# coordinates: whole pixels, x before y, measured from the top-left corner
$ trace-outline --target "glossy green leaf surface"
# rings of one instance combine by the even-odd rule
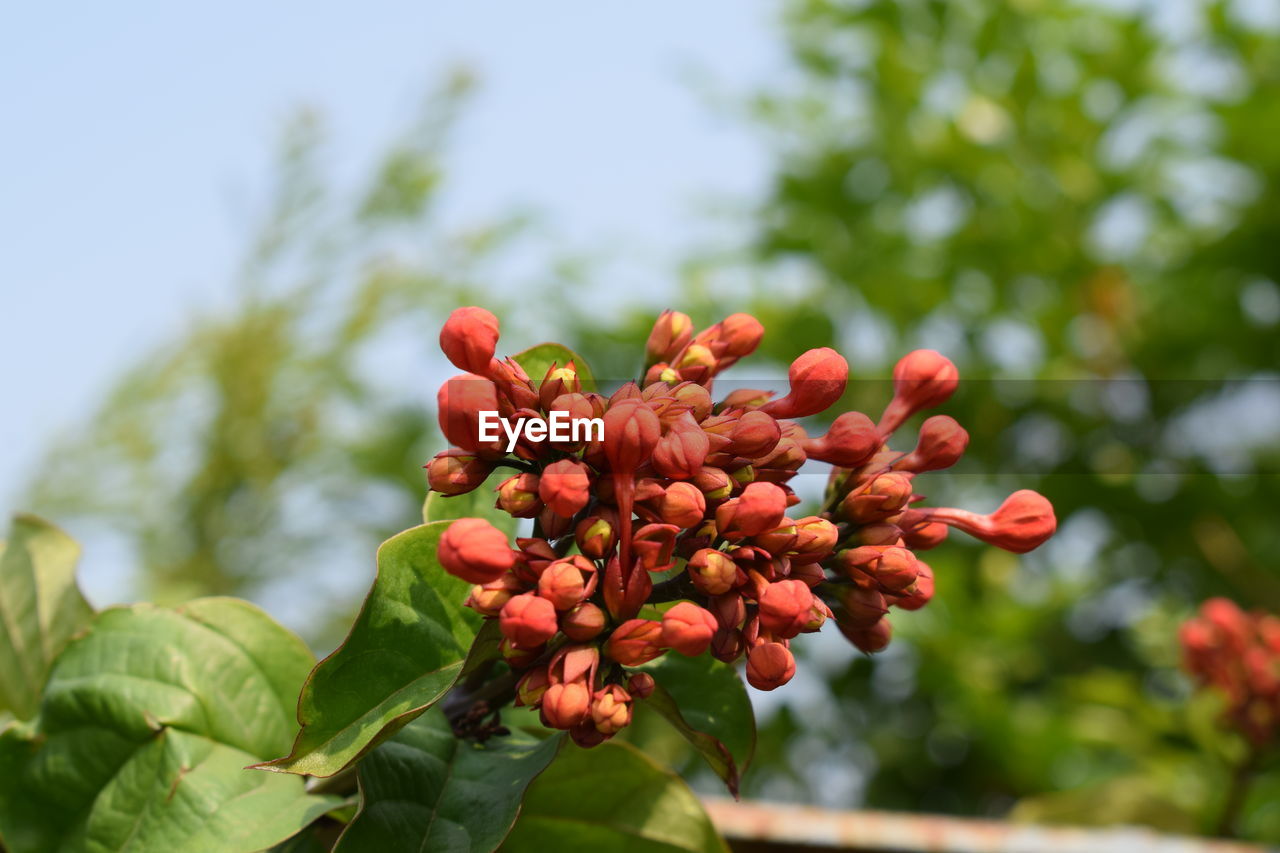
[[[436,551],[447,522],[440,521],[413,528],[386,541],[378,550],[378,571],[374,584],[345,642],[308,675],[298,705],[299,732],[289,755],[263,764],[262,768],[321,776],[332,775],[354,761],[441,699],[457,679],[482,619],[463,605],[470,585],[444,572],[438,565]]]
[[[645,703],[672,724],[690,743],[725,782],[732,794],[737,795],[741,778],[754,754],[756,743],[756,728],[753,710],[743,683],[734,668],[705,654],[690,658],[672,651],[643,667],[654,676],[657,686]]]
[[[568,744],[554,763],[529,786],[519,819],[501,850],[505,853],[541,853],[553,850],[624,851],[628,853],[670,853],[677,850],[692,853],[721,853],[728,850],[696,796],[676,774],[662,768],[632,746],[609,741],[589,751]]]
[[[370,753],[358,765],[362,802],[360,811],[343,834],[336,849],[340,853],[357,853],[374,850],[427,850],[445,853],[488,853],[496,848],[511,828],[528,784],[553,760],[563,741],[563,734],[542,740],[520,732],[488,739],[484,744],[455,738],[442,712],[433,708]]]
[[[11,851],[94,850],[255,851],[292,836],[340,800],[307,794],[301,779],[250,772],[244,766],[286,748],[292,731],[293,697],[313,659],[301,641],[252,605],[234,598],[200,599],[174,610],[144,604],[106,610],[96,616],[84,635],[69,644],[53,668],[37,721],[30,725],[11,724],[0,736],[0,832]]]
[[[73,634],[88,624],[93,612],[76,585],[74,570],[81,551],[78,544],[52,524],[32,515],[18,515],[13,518],[8,543],[0,543],[0,712],[8,711],[19,719],[30,719],[35,713],[51,665]]]

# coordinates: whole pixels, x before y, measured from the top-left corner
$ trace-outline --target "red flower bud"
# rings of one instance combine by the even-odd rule
[[[793,564],[803,564],[820,562],[831,554],[839,538],[839,533],[835,524],[828,520],[817,516],[811,516],[796,521],[797,538],[791,558]]]
[[[560,729],[569,729],[584,721],[589,714],[591,695],[587,686],[579,682],[553,684],[549,686],[542,697],[541,708],[543,720],[550,727]]]
[[[646,343],[646,366],[659,362],[669,362],[687,345],[693,335],[693,325],[689,315],[665,309],[659,316]]]
[[[696,343],[692,343],[686,347],[672,366],[678,371],[682,379],[699,383],[703,383],[712,378],[717,370],[717,360],[713,352],[709,347]]]
[[[761,411],[747,411],[735,420],[729,435],[728,452],[743,458],[758,458],[767,456],[776,448],[781,438],[781,431],[775,418]]]
[[[721,469],[708,466],[704,466],[699,474],[692,479],[693,484],[699,488],[708,502],[715,502],[728,498],[732,492],[733,482],[727,473]]]
[[[497,390],[493,382],[472,374],[461,374],[446,381],[441,387],[437,395],[438,417],[442,432],[451,444],[468,451],[483,451],[498,456],[502,456],[501,429],[497,430],[499,437],[494,441],[480,442],[480,411],[499,411]]]
[[[448,496],[463,494],[472,491],[481,485],[493,470],[493,464],[479,459],[471,452],[458,448],[452,448],[438,454],[425,466],[429,485],[432,490]]]
[[[1056,530],[1056,519],[1051,503],[1037,492],[1030,490],[1019,490],[1010,495],[995,512],[985,516],[953,508],[935,508],[922,510],[931,520],[943,522],[987,543],[1014,553],[1027,553],[1047,541]]]
[[[955,464],[966,450],[970,435],[953,419],[943,414],[929,418],[922,424],[916,449],[893,464],[893,469],[917,473],[945,469]]]
[[[716,524],[721,536],[730,540],[758,535],[781,525],[787,505],[787,494],[779,487],[771,483],[749,483],[740,496],[724,502],[716,511]]]
[[[798,443],[808,457],[839,466],[851,468],[859,467],[872,457],[882,445],[882,438],[869,418],[860,412],[847,412],[838,416],[824,437],[814,439],[800,439]]]
[[[929,516],[919,510],[909,509],[902,513],[898,520],[904,545],[915,551],[928,550],[942,543],[947,538],[949,527],[940,521],[931,521]]]
[[[717,628],[715,617],[708,611],[690,602],[684,601],[675,605],[664,613],[661,624],[661,644],[690,657],[696,656],[706,651]]]
[[[632,704],[631,695],[619,685],[611,684],[595,693],[590,708],[590,716],[596,730],[603,734],[610,735],[615,734],[630,724],[632,715]]]
[[[739,582],[740,572],[735,562],[724,552],[710,548],[703,548],[696,552],[688,561],[687,570],[691,580],[698,590],[709,595],[718,595],[726,593]]]
[[[898,607],[905,610],[918,610],[930,601],[934,595],[935,585],[934,573],[929,565],[917,559],[916,564],[917,576],[914,584],[906,594],[898,594],[893,603]]]
[[[956,367],[950,360],[935,351],[922,349],[909,353],[898,362],[893,372],[895,392],[893,398],[882,415],[877,428],[882,435],[889,435],[907,419],[917,412],[940,405],[948,399],[957,388],[959,379]]]
[[[437,555],[442,567],[449,573],[471,583],[485,584],[496,580],[515,565],[517,557],[514,551],[510,548],[505,534],[487,521],[477,518],[464,518],[453,522],[444,532],[440,539]]]
[[[545,650],[545,643],[530,648],[518,647],[505,637],[499,642],[499,653],[509,666],[513,669],[519,670],[532,666]]]
[[[631,545],[634,558],[648,572],[660,572],[671,568],[672,564],[676,536],[680,529],[670,524],[650,524],[642,527],[635,532]]]
[[[743,313],[735,313],[726,318],[718,324],[717,343],[713,348],[721,356],[738,359],[748,356],[757,349],[765,333],[763,325],[754,316]]]
[[[547,466],[543,471],[539,480],[538,489],[539,496],[554,513],[564,518],[570,518],[587,505],[591,497],[591,479],[588,468],[581,462],[571,459],[562,459]]]
[[[581,382],[575,364],[570,360],[564,367],[559,367],[553,362],[545,375],[539,390],[539,402],[542,410],[550,410],[556,400],[563,395],[570,395],[579,393],[581,389]]]
[[[911,474],[899,472],[893,472],[879,475],[865,487],[861,487],[850,493],[842,500],[839,508],[842,517],[860,524],[868,524],[886,520],[893,517],[906,508],[912,495]]]
[[[710,651],[713,657],[724,662],[732,662],[737,660],[746,649],[746,642],[742,631],[735,628],[722,628],[718,629],[711,642]]]
[[[882,618],[876,622],[866,627],[854,627],[838,621],[837,625],[842,634],[856,647],[865,653],[870,654],[881,651],[889,644],[892,634],[892,627],[888,618]]]
[[[802,631],[810,620],[810,611],[814,603],[814,598],[808,586],[797,580],[782,580],[769,585],[759,599],[759,613],[762,628],[777,636],[783,638],[792,638]]]
[[[709,608],[715,617],[719,626],[723,628],[735,628],[741,625],[746,617],[746,609],[741,595],[735,592],[712,596],[708,602]]]
[[[606,624],[606,617],[604,611],[596,605],[584,601],[567,611],[560,619],[560,630],[573,641],[580,642],[585,642],[594,638],[604,631]]]
[[[663,476],[682,480],[689,479],[698,474],[709,451],[709,439],[690,414],[686,412],[671,427],[654,447],[652,458],[654,469]]]
[[[520,473],[501,482],[496,489],[497,494],[496,507],[517,518],[529,518],[537,516],[545,506],[539,496],[540,484],[538,475],[531,473]]]
[[[569,610],[594,592],[597,584],[596,567],[591,561],[579,554],[556,561],[549,565],[541,575],[538,582],[538,595],[552,603],[556,610]]]
[[[537,525],[541,530],[544,536],[552,540],[557,540],[567,535],[572,528],[572,518],[560,515],[555,512],[549,507],[544,507],[537,517]]]
[[[499,627],[504,636],[517,646],[524,648],[533,648],[541,645],[557,633],[557,624],[555,608],[550,601],[530,593],[513,596],[502,609],[499,620]]]
[[[529,671],[518,681],[515,706],[538,706],[550,685],[547,667],[538,667]]]
[[[798,532],[794,521],[784,518],[784,524],[778,527],[753,537],[752,542],[773,556],[782,556],[795,546],[798,539]]]
[[[773,395],[774,392],[754,389],[736,389],[725,396],[721,406],[726,410],[741,408],[753,409],[765,405]]]
[[[480,585],[475,585],[465,603],[469,607],[486,617],[496,617],[509,599],[522,591],[523,586],[512,572],[506,572],[496,580]]]
[[[499,321],[492,313],[480,307],[461,307],[452,312],[442,328],[440,335],[440,346],[449,361],[460,369],[475,374],[486,374],[493,359],[499,335]]]
[[[704,495],[695,485],[687,482],[677,482],[668,487],[658,504],[659,514],[663,522],[683,529],[696,527],[703,519],[706,507]]]
[[[696,383],[690,382],[682,382],[671,388],[669,393],[674,403],[681,407],[686,407],[696,422],[701,422],[709,416],[713,408],[713,402],[710,394],[706,388]]]
[[[616,514],[601,508],[600,514],[587,517],[578,524],[575,530],[575,539],[582,553],[592,559],[601,559],[611,552],[617,540],[615,525],[612,519],[616,519]]]
[[[786,683],[794,676],[795,670],[794,658],[788,648],[780,643],[766,642],[753,647],[748,653],[746,671],[748,682],[758,690],[772,690]]]
[[[604,449],[612,471],[616,473],[633,472],[651,457],[661,437],[661,426],[658,418],[649,406],[638,400],[627,399],[612,404],[604,416]]]
[[[844,358],[830,348],[821,348],[807,351],[793,362],[789,370],[790,391],[784,398],[771,401],[760,407],[760,411],[765,412],[777,418],[798,418],[816,414],[830,407],[843,395],[848,380],[848,365]]]
[[[852,586],[842,591],[841,600],[843,611],[837,614],[837,621],[842,631],[846,628],[864,628],[878,622],[889,610],[884,596],[877,589]]]
[[[642,672],[632,674],[628,681],[627,689],[631,696],[637,699],[643,700],[649,698],[652,694],[655,688],[656,684],[653,676],[647,673]]]
[[[618,626],[605,644],[605,653],[613,660],[625,666],[637,666],[660,656],[663,652],[661,645],[662,626],[660,622],[641,619],[630,619]]]
[[[552,683],[561,683],[580,682],[590,684],[594,682],[600,659],[599,649],[593,645],[578,644],[564,647],[555,654],[549,666],[549,676]]]

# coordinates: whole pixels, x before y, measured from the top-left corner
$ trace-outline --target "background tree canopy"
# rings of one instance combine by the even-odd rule
[[[848,354],[856,375],[846,402],[874,415],[887,399],[887,371],[907,347],[927,345],[955,359],[966,382],[947,408],[973,435],[966,461],[931,484],[934,502],[993,507],[998,493],[1029,486],[1051,497],[1063,522],[1057,539],[1028,559],[956,544],[935,553],[939,595],[928,609],[897,619],[894,645],[872,660],[823,642],[802,646],[811,676],[766,703],[756,769],[745,778],[744,794],[876,807],[1089,822],[1138,821],[1181,831],[1216,831],[1242,746],[1213,727],[1214,708],[1195,701],[1177,670],[1176,625],[1204,597],[1224,594],[1245,605],[1280,611],[1278,500],[1280,233],[1280,31],[1261,3],[1088,4],[1050,0],[989,3],[972,0],[790,0],[778,7],[791,73],[739,102],[742,132],[766,139],[773,157],[767,192],[731,214],[737,239],[696,254],[679,270],[678,307],[707,322],[728,311],[751,310],[766,324],[765,350],[782,366],[805,348],[831,345]],[[530,232],[522,217],[448,234],[432,213],[446,171],[443,138],[468,85],[461,77],[444,86],[362,189],[332,188],[315,168],[316,125],[304,120],[287,133],[275,209],[246,256],[236,311],[202,320],[125,376],[81,435],[52,451],[32,490],[32,508],[55,518],[99,519],[127,532],[149,590],[165,599],[234,591],[349,622],[375,541],[414,522],[425,488],[419,469],[439,443],[428,394],[443,367],[429,352],[444,311],[458,304],[484,303],[521,331],[549,317],[555,336],[588,355],[600,377],[631,377],[640,366],[617,360],[643,340],[656,307],[640,299],[604,314],[619,299],[577,262],[519,281],[505,264]],[[1248,837],[1280,840],[1280,775],[1272,770],[1253,785],[1235,830]],[[641,721],[636,732],[653,749],[678,747]],[[321,580],[319,599],[290,596],[301,577]],[[386,375],[390,364],[420,364],[421,379]],[[535,293],[540,312],[503,312]],[[335,642],[332,626],[307,638],[322,648]]]

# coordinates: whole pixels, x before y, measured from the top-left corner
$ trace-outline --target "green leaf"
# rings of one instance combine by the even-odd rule
[[[563,734],[543,740],[518,731],[480,744],[455,738],[442,712],[433,708],[361,760],[358,773],[362,800],[360,811],[341,836],[335,851],[406,850],[448,851],[454,853],[488,853],[496,848],[512,827],[528,784],[551,763],[563,742]]]
[[[142,604],[98,613],[84,635],[69,644],[52,670],[36,724],[11,724],[0,735],[0,831],[12,851],[97,850],[255,851],[292,836],[341,800],[307,794],[302,779],[247,772],[244,766],[286,748],[292,728],[292,698],[313,660],[303,643],[251,604],[233,599],[201,599],[174,610]]]
[[[302,727],[288,756],[260,764],[259,768],[326,777],[340,771],[437,702],[455,684],[482,619],[463,604],[471,585],[444,572],[437,562],[437,544],[448,522],[433,522],[404,532],[384,542],[377,552],[377,577],[346,640],[334,653],[318,664],[307,679],[298,702],[298,721]]]
[[[516,354],[513,358],[525,371],[533,382],[535,388],[539,387],[547,372],[553,363],[563,367],[570,361],[574,362],[584,392],[597,390],[595,380],[587,363],[581,356],[564,346],[556,343],[542,343]]]
[[[750,700],[740,678],[734,668],[705,654],[693,657],[669,653],[642,667],[654,676],[658,687],[644,703],[670,722],[692,745],[726,784],[733,795],[737,797],[740,779],[750,762],[756,747],[756,724]]]
[[[80,552],[79,546],[62,531],[38,517],[22,514],[13,517],[8,544],[0,543],[0,712],[9,711],[18,719],[29,719],[35,714],[51,665],[73,634],[88,624],[93,612],[77,586],[74,571]]]
[[[696,796],[676,774],[661,768],[631,745],[609,741],[589,751],[569,746],[528,788],[519,819],[501,850],[505,853],[541,853],[548,850],[600,850],[651,853],[683,851],[690,853],[725,853],[727,849]]]
[[[470,517],[483,518],[511,537],[515,536],[518,520],[495,506],[494,486],[490,484],[506,478],[509,472],[491,477],[479,487],[465,494],[453,496],[446,496],[436,492],[429,492],[424,502],[423,511],[424,522],[447,521]]]

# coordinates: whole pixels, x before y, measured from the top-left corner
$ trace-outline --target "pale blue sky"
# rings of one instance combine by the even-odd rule
[[[687,82],[690,69],[708,73],[724,91],[743,91],[775,77],[784,64],[773,2],[732,0],[673,2],[410,3],[381,0],[364,4],[302,3],[12,5],[0,12],[0,163],[0,380],[5,402],[0,423],[0,513],[15,509],[16,492],[50,433],[85,418],[111,379],[149,347],[180,331],[192,313],[220,305],[266,189],[273,146],[284,118],[303,103],[319,107],[335,137],[338,170],[356,173],[395,134],[440,72],[463,62],[479,71],[484,85],[454,140],[449,213],[465,218],[524,202],[548,211],[556,233],[574,247],[626,245],[658,267],[676,254],[700,219],[695,201],[710,194],[751,194],[763,176],[763,151],[746,128],[709,107]]]

